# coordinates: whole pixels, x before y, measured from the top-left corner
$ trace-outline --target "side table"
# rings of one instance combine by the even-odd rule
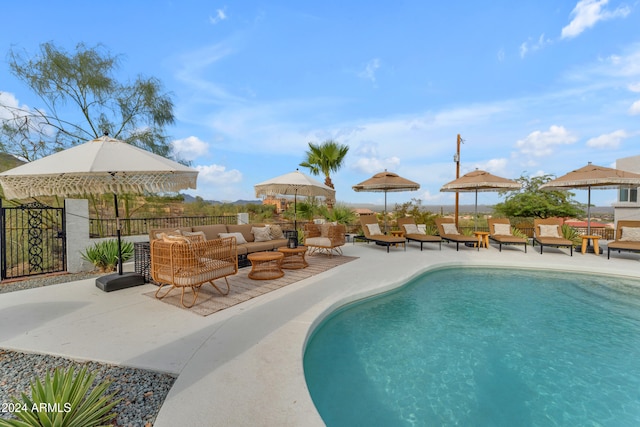
[[[487,249],[489,248],[489,239],[488,241],[489,232],[478,231],[474,231],[474,235],[477,237],[478,241],[477,246],[478,244],[478,248],[483,247]]]
[[[589,240],[593,240],[593,246],[594,254],[598,255],[600,254],[599,249],[599,240],[600,236],[592,235],[581,235],[582,241],[581,254],[585,254],[589,245]]]
[[[307,251],[307,246],[298,246],[297,248],[293,248],[283,247],[278,248],[278,252],[281,252],[284,256],[280,263],[280,267],[283,269],[299,269],[306,268],[308,264],[305,259],[305,255]]]
[[[284,273],[281,268],[280,264],[285,255],[281,252],[270,251],[272,252],[258,252],[247,255],[247,259],[251,262],[252,268],[248,275],[249,278],[255,280],[269,280],[282,277]]]

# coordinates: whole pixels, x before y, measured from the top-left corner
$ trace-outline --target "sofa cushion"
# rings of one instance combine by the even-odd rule
[[[236,239],[236,244],[246,244],[247,242],[244,238],[243,234],[238,232],[231,232],[229,233],[219,233],[219,238],[235,237]]]
[[[205,236],[207,240],[213,240],[218,238],[219,233],[224,233],[228,232],[227,225],[223,224],[216,224],[214,225],[194,226],[193,229],[194,232],[200,231],[204,232]]]
[[[274,247],[272,241],[267,241],[269,242],[251,242],[244,245],[246,248],[249,254],[256,252],[267,251],[271,251]]]
[[[230,224],[227,227],[228,232],[241,232],[247,242],[254,242],[254,237],[251,231],[252,227],[260,225],[254,224],[238,224],[234,225]]]
[[[309,238],[305,239],[305,245],[309,246],[324,247],[332,247],[332,243],[330,239],[326,237],[311,237],[313,238]]]

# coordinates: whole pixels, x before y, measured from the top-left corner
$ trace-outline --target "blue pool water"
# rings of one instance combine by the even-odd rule
[[[562,272],[539,272],[505,269],[456,268],[439,270],[422,275],[397,291],[353,304],[333,314],[318,327],[309,341],[303,360],[307,384],[316,407],[328,426],[570,426],[640,426],[640,293],[633,280]]]

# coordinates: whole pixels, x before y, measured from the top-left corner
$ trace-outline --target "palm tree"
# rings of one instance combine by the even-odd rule
[[[344,159],[349,149],[348,145],[343,145],[333,140],[327,140],[320,144],[308,143],[310,149],[305,153],[306,159],[299,165],[308,168],[313,175],[318,175],[322,174],[326,177],[324,184],[331,188],[335,188],[330,177],[331,172],[337,172],[343,165]],[[333,200],[327,200],[327,207],[332,210],[333,204]]]

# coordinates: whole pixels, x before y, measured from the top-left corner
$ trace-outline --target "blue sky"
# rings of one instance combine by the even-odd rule
[[[344,168],[332,176],[339,202],[383,203],[382,193],[355,193],[350,187],[387,168],[422,185],[417,192],[389,193],[390,205],[418,198],[428,205],[453,204],[454,193],[440,193],[440,186],[455,178],[456,135],[462,135],[461,173],[480,168],[508,178],[546,173],[558,176],[591,162],[613,167],[617,158],[640,155],[640,8],[638,1],[597,0],[537,1],[352,1],[164,1],[54,2],[38,0],[3,4],[0,38],[0,89],[2,101],[31,109],[43,104],[9,73],[6,53],[12,46],[35,55],[41,43],[50,41],[70,51],[80,42],[93,46],[99,43],[123,58],[119,72],[124,80],[139,75],[159,77],[175,102],[176,124],[168,129],[177,153],[199,169],[198,189],[189,193],[216,200],[255,199],[253,184],[297,169],[310,142],[318,143],[330,138],[350,147]],[[594,191],[591,199],[601,206],[615,202],[616,191]],[[479,195],[479,203],[494,203],[500,200],[495,192]],[[473,203],[473,195],[462,194],[460,203]],[[586,202],[586,192],[577,190],[576,199]]]

